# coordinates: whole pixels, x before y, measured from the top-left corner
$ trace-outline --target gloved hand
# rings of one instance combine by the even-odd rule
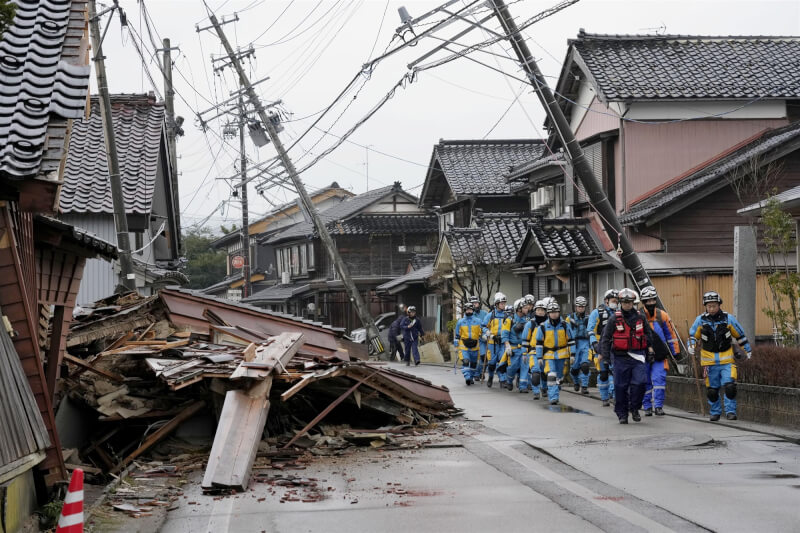
[[[401,335],[397,335],[396,337],[396,341],[398,342],[402,342],[403,340],[403,336]]]
[[[488,333],[485,333],[481,335],[481,340],[485,342],[488,342],[489,337]]]
[[[752,356],[752,352],[748,351],[746,354],[746,358],[749,360]]]
[[[694,344],[690,344],[687,346],[687,350],[691,357],[695,355],[695,346]]]
[[[510,356],[511,355],[513,350],[512,349],[510,346],[506,346],[505,350],[505,354]]]

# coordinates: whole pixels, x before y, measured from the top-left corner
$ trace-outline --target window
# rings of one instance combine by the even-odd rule
[[[315,268],[314,246],[313,243],[307,243],[307,254],[308,270],[314,270]]]
[[[298,275],[300,271],[298,248],[299,247],[295,246],[291,248],[290,252],[291,254],[290,258],[291,264],[291,275]]]
[[[308,271],[307,260],[307,249],[306,245],[301,245],[299,247],[300,268],[300,272],[305,275]]]
[[[241,300],[241,295],[242,293],[241,289],[228,289],[227,292],[226,298],[229,300],[233,301],[237,301]]]

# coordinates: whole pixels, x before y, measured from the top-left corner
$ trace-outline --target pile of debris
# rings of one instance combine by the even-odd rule
[[[365,348],[344,338],[341,331],[316,322],[236,303],[185,290],[166,289],[151,297],[140,297],[131,293],[99,301],[92,307],[80,309],[68,337],[62,389],[73,403],[87,410],[95,421],[92,435],[80,451],[80,459],[104,473],[117,474],[191,418],[203,412],[215,414],[217,426],[203,481],[204,490],[245,490],[257,455],[287,456],[317,444],[332,448],[341,443],[383,446],[393,436],[457,413],[447,389],[378,363],[364,361]],[[265,433],[273,445],[264,451]]]

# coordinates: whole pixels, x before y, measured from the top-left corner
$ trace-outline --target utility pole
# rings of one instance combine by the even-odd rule
[[[631,243],[618,220],[616,214],[600,184],[598,184],[580,146],[571,129],[569,124],[531,53],[507,7],[504,0],[491,0],[501,25],[549,118],[552,122],[579,180],[589,197],[591,203],[599,214],[607,235],[612,239],[617,235],[619,247],[622,251],[621,260],[626,269],[630,271],[637,286],[641,289],[652,284]]]
[[[175,118],[174,105],[174,91],[172,79],[171,43],[169,38],[164,38],[162,42],[163,46],[163,66],[165,94],[165,104],[167,127],[167,137],[171,171],[171,184],[176,224],[178,233],[177,242],[182,243],[181,235],[180,210],[176,140],[178,129]],[[178,249],[178,254],[182,251]]]
[[[128,290],[136,291],[135,276],[132,263],[130,241],[116,144],[107,79],[102,51],[102,43],[95,0],[89,0],[89,10],[91,37],[94,50],[94,58],[105,141],[116,232],[121,271],[120,276],[120,284]],[[113,9],[120,9],[115,0]]]
[[[348,267],[343,261],[325,225],[322,221],[305,188],[289,155],[278,136],[276,129],[249,80],[246,73],[213,12],[209,12],[210,20],[238,75],[241,84],[251,104],[255,109],[292,182],[298,193],[300,200],[313,220],[314,226],[336,269],[367,333],[367,338],[377,354],[385,351],[380,339],[379,332],[357,288],[350,275]]]
[[[247,165],[245,139],[245,130],[247,119],[246,111],[243,96],[239,97],[239,129],[240,151],[241,197],[242,215],[241,241],[244,261],[242,270],[243,278],[243,288],[242,297],[244,298],[250,295],[250,257],[249,234],[248,198],[247,187]]]

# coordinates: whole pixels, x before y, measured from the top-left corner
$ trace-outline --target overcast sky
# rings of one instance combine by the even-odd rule
[[[304,172],[301,178],[310,190],[336,182],[356,193],[398,182],[418,195],[434,145],[441,139],[540,138],[544,114],[534,94],[518,80],[492,70],[497,68],[518,79],[520,74],[507,46],[498,44],[469,56],[484,65],[463,57],[444,66],[418,73],[412,84],[406,84],[338,149]],[[367,60],[403,43],[394,33],[400,24],[397,8],[404,5],[415,18],[443,2],[363,0],[282,1],[268,0],[207,0],[219,18],[229,19],[237,12],[240,19],[223,27],[233,45],[246,49],[253,42],[257,53],[245,63],[252,81],[271,77],[257,87],[264,101],[281,100],[290,117],[281,136],[287,147],[310,126],[319,112],[331,104]],[[198,126],[194,114],[228,98],[238,85],[229,68],[216,75],[210,59],[223,53],[214,30],[196,33],[195,25],[209,26],[201,0],[120,0],[133,32],[122,31],[115,16],[104,44],[110,88],[115,94],[153,91],[133,44],[143,37],[145,61],[160,93],[164,94],[161,74],[152,58],[153,48],[141,8],[143,3],[151,15],[154,40],[171,37],[175,64],[176,114],[185,117],[185,136],[178,141],[181,206],[184,226],[205,221],[211,228],[241,220],[240,204],[231,198],[231,186],[222,179],[238,173],[238,137],[223,139],[224,118],[212,122],[205,135]],[[640,0],[618,1],[583,0],[530,27],[524,34],[544,73],[552,82],[559,73],[569,40],[582,28],[591,33],[660,33],[694,35],[800,35],[800,1],[764,1],[696,0],[688,1]],[[340,136],[354,126],[409,72],[406,66],[442,41],[429,38],[378,63],[368,81],[363,76],[352,90],[289,153],[301,169],[338,140],[321,130]],[[254,192],[255,180],[250,187],[251,220],[294,195],[282,188],[266,190],[262,198]],[[556,4],[557,0],[519,0],[508,7],[519,23]],[[257,148],[248,141],[246,151],[251,164],[275,157],[272,146]],[[475,30],[457,42],[470,45],[491,37],[485,30]],[[445,40],[468,26],[460,21],[434,34]],[[499,31],[495,18],[485,24],[489,31]],[[452,5],[453,10],[463,8],[470,0]],[[444,17],[440,14],[427,19],[423,24]],[[482,5],[478,17],[488,14]],[[435,58],[445,57],[450,52],[442,51]],[[464,48],[451,43],[454,52]]]

